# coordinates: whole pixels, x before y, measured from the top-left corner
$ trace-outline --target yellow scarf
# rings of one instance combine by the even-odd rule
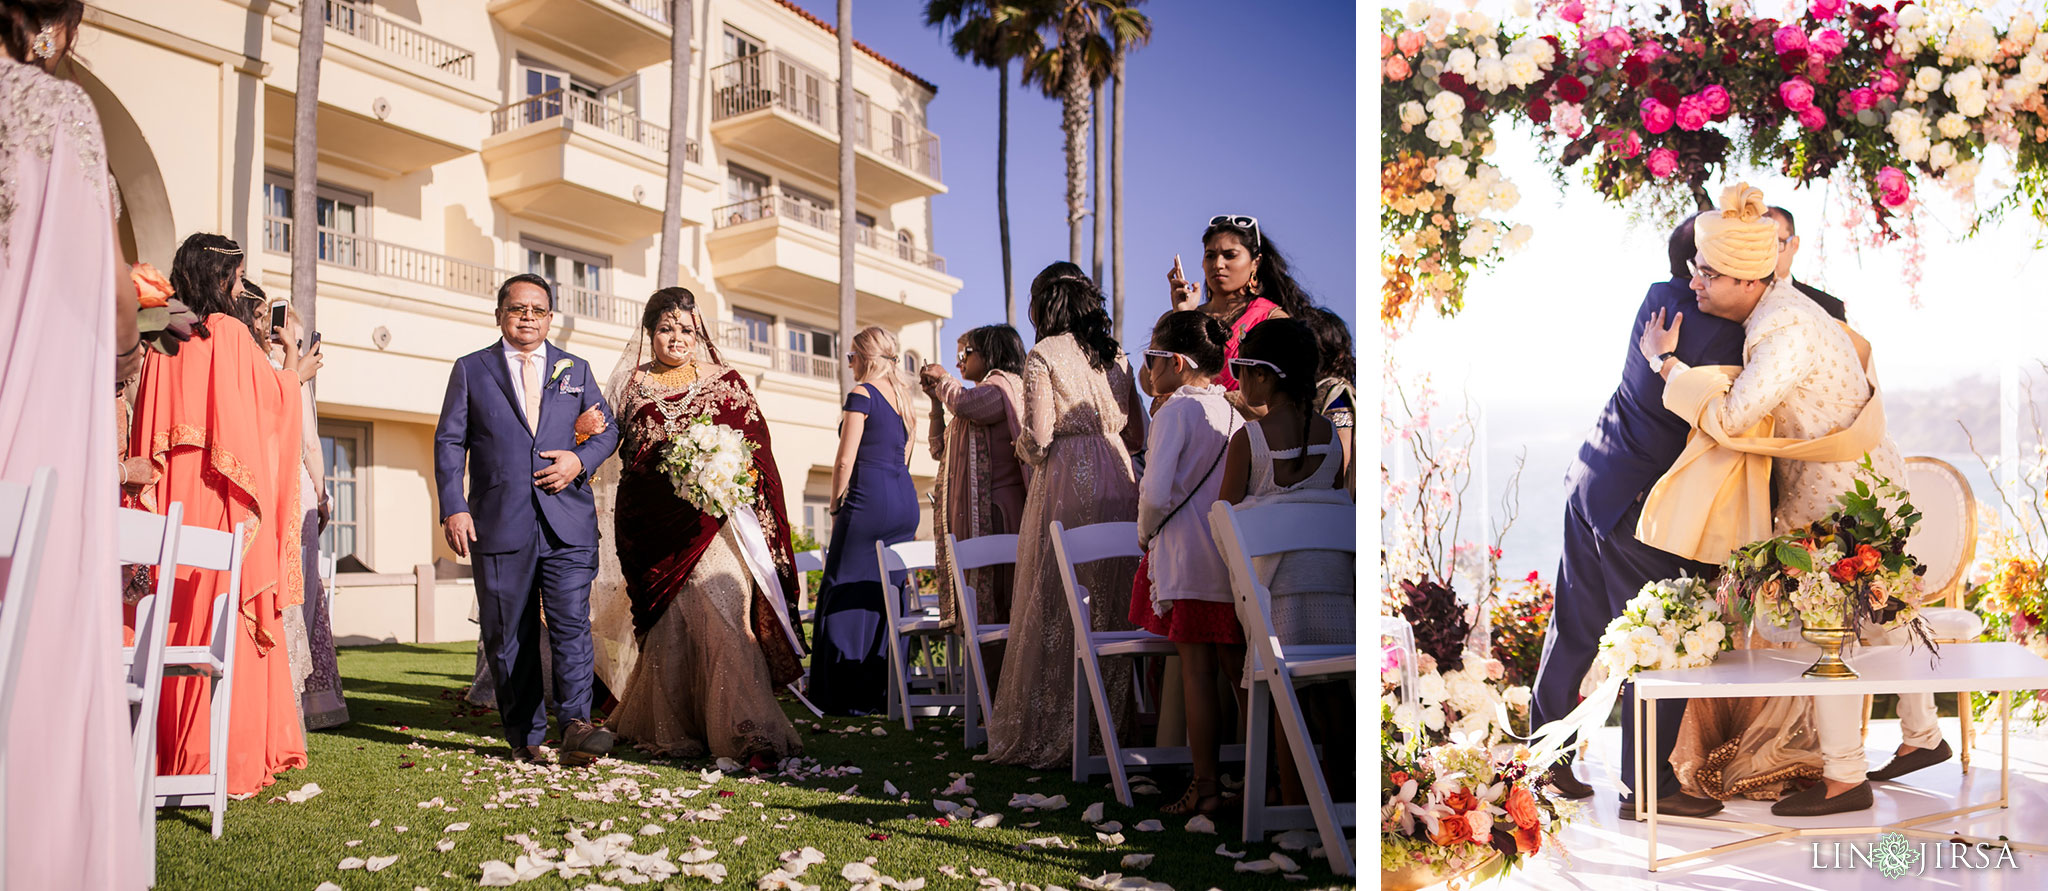
[[[1811,440],[1772,437],[1773,421],[1768,414],[1748,430],[1732,435],[1720,426],[1718,414],[1740,366],[1710,366],[1687,369],[1667,382],[1662,399],[1666,408],[1691,421],[1694,427],[1684,452],[1649,492],[1636,531],[1637,538],[1649,546],[1701,562],[1719,564],[1736,548],[1772,537],[1771,459],[1835,462],[1857,460],[1881,444],[1886,428],[1881,396],[1871,375],[1870,345],[1846,325],[1867,378],[1872,384],[1872,395],[1850,426]]]

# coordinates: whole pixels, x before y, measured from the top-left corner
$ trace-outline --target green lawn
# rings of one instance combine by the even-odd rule
[[[825,857],[796,880],[804,886],[847,889],[843,867],[872,857],[872,868],[909,886],[920,877],[929,889],[1029,886],[1074,888],[1108,872],[1140,877],[1178,889],[1351,886],[1301,850],[1289,852],[1307,878],[1234,871],[1236,861],[1214,853],[1220,843],[1254,862],[1281,850],[1272,843],[1240,844],[1235,814],[1220,815],[1217,836],[1188,832],[1185,819],[1160,816],[1155,808],[1181,789],[1182,776],[1160,776],[1161,795],[1139,795],[1136,809],[1117,806],[1106,784],[1074,785],[1063,771],[1028,771],[973,761],[961,747],[957,719],[920,720],[914,734],[879,719],[827,719],[814,731],[808,711],[786,704],[805,732],[804,768],[763,780],[706,773],[714,765],[653,760],[622,746],[618,758],[580,771],[516,765],[506,760],[495,713],[471,708],[459,698],[472,678],[474,643],[344,648],[339,657],[353,724],[309,735],[310,768],[288,773],[257,798],[229,804],[223,839],[209,837],[205,809],[164,810],[158,822],[158,888],[315,889],[328,881],[344,889],[477,888],[490,860],[515,865],[525,850],[561,862],[576,854],[571,832],[592,842],[614,832],[630,835],[630,853],[645,856],[666,847],[668,861],[687,868],[725,867],[724,887],[748,889],[780,866],[779,856],[810,846]],[[610,863],[571,879],[552,871],[515,888],[629,887],[658,866],[623,875],[615,852]],[[1085,807],[1105,802],[1104,820],[1122,822],[1123,843],[1110,847],[1082,817]],[[1067,808],[1035,811],[1007,806],[1017,792],[1066,796]],[[939,825],[935,798],[978,803],[973,817]],[[709,878],[677,873],[637,888],[707,888]],[[398,859],[377,872],[338,868],[350,858],[381,861],[394,854]],[[273,800],[310,782],[325,791],[301,803]],[[1127,854],[1157,855],[1147,868],[1124,868],[1119,864]],[[967,774],[971,792],[941,796],[956,774]],[[1001,813],[1000,826],[977,829],[972,818]],[[1157,818],[1164,831],[1137,832],[1136,823]],[[861,775],[819,775],[857,765]]]

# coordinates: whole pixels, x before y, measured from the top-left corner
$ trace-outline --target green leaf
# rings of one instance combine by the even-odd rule
[[[1787,542],[1777,545],[1777,559],[1781,564],[1808,572],[1813,571],[1813,566],[1809,552],[1802,548]]]

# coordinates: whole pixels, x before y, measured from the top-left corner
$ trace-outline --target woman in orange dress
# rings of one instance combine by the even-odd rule
[[[273,369],[252,328],[266,308],[243,295],[244,255],[239,245],[223,236],[201,233],[187,238],[175,258],[171,279],[174,290],[205,322],[174,356],[150,353],[139,381],[129,454],[148,458],[156,475],[135,500],[145,509],[160,513],[173,503],[184,504],[184,524],[227,531],[244,523],[242,579],[236,598],[237,659],[228,743],[227,787],[230,794],[250,795],[273,783],[278,772],[307,765],[305,739],[284,642],[282,611],[302,600],[299,377],[297,347],[287,342],[285,369]],[[198,678],[167,678],[159,724],[158,771],[163,774],[203,773],[209,769],[209,688]],[[213,598],[229,583],[224,571],[180,569],[166,640],[171,645],[207,645]]]

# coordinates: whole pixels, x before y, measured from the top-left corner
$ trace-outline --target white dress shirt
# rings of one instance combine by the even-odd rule
[[[522,350],[501,337],[501,348],[511,381],[515,401],[521,408],[522,414],[527,403],[522,368],[520,358]],[[544,341],[531,352],[536,370],[536,376],[543,388],[545,388],[549,371],[545,365],[547,354],[546,342]],[[537,428],[538,418],[528,419],[530,427]]]

